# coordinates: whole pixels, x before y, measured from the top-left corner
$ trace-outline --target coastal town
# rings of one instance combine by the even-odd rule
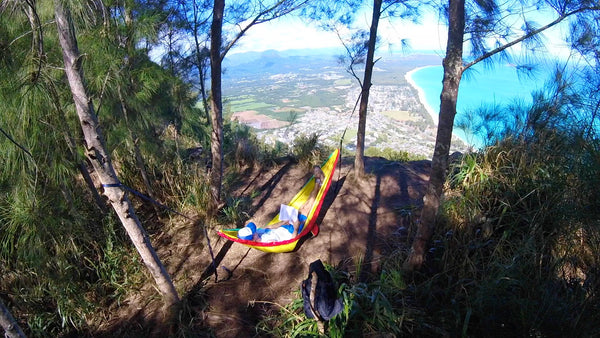
[[[423,158],[428,158],[432,156],[435,143],[436,127],[431,112],[422,103],[417,89],[408,79],[396,85],[373,85],[370,91],[365,140],[365,149],[372,147],[382,150],[388,149],[405,152]],[[303,112],[295,118],[285,122],[254,110],[236,111],[231,116],[231,120],[235,120],[255,128],[259,138],[270,145],[279,142],[291,145],[298,136],[317,134],[321,143],[327,146],[337,147],[344,135],[342,145],[346,150],[353,151],[356,147],[356,133],[359,117],[357,101],[361,90],[357,84],[350,84],[343,87],[338,86],[337,89],[345,91],[344,104],[327,107],[318,107],[304,106],[293,108]],[[468,146],[461,140],[455,137],[451,151],[468,151]],[[275,75],[278,80],[300,81],[299,76]],[[314,95],[315,88],[307,86],[305,95]],[[272,110],[285,110],[285,107],[276,107]],[[283,98],[283,102],[290,101]]]

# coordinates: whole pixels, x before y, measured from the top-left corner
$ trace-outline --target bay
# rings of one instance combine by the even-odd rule
[[[503,64],[490,67],[479,63],[466,71],[460,83],[455,122],[481,107],[488,106],[509,104],[516,101],[520,101],[524,103],[531,103],[532,99],[531,93],[542,88],[545,80],[550,74],[549,70],[538,72],[535,77],[528,77],[518,73],[516,66],[509,64]],[[419,91],[419,97],[437,125],[440,106],[440,95],[442,88],[443,66],[427,66],[414,69],[406,75],[406,79]],[[486,142],[476,136],[455,127],[454,133],[464,141],[477,149]]]

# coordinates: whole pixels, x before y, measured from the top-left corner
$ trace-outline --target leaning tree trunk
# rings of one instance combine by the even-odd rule
[[[74,138],[71,134],[67,125],[65,123],[62,127],[66,143],[69,150],[70,159],[77,164],[78,169],[83,177],[94,200],[99,209],[105,214],[108,210],[105,202],[101,197],[95,185],[84,160],[80,159],[77,152],[77,147]],[[50,96],[55,109],[60,114],[60,118],[64,121],[67,121],[65,113],[60,104],[60,98],[53,83],[47,86],[46,89]]]
[[[212,124],[211,143],[212,165],[210,180],[211,194],[212,192],[213,207],[217,206],[220,202],[223,165],[223,129],[222,106],[221,77],[222,65],[221,48],[223,15],[225,3],[224,0],[215,0],[213,10],[213,19],[211,27],[211,47],[210,51],[211,73],[211,116]]]
[[[0,299],[0,326],[4,329],[6,337],[13,338],[19,338],[26,337],[17,322],[9,311],[4,305]]]
[[[361,99],[359,107],[359,123],[357,133],[357,139],[355,159],[354,172],[356,177],[360,177],[364,175],[364,153],[366,126],[367,112],[368,103],[374,64],[374,53],[376,44],[378,24],[381,13],[382,0],[374,0],[374,4],[368,46],[364,77],[361,90]]]
[[[408,257],[404,264],[404,269],[409,270],[419,269],[423,264],[428,243],[432,236],[435,226],[446,176],[454,120],[456,113],[456,106],[459,86],[463,70],[463,63],[462,59],[465,22],[465,0],[450,0],[449,7],[449,21],[448,40],[446,56],[443,62],[444,72],[439,119],[435,148],[433,156],[429,181],[424,199],[424,204],[418,229]]]
[[[115,172],[104,142],[103,137],[92,102],[85,89],[81,57],[78,48],[74,30],[68,9],[64,8],[60,0],[55,0],[55,17],[57,25],[60,45],[62,50],[66,76],[71,90],[76,109],[84,135],[87,156],[91,162],[104,188],[104,192],[122,223],[133,243],[156,282],[157,286],[163,297],[166,305],[170,309],[179,303],[179,298],[172,281],[153,248],[147,235],[135,213],[132,205],[121,185]]]

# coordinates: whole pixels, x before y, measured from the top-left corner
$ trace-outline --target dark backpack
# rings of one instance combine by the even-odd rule
[[[327,321],[339,313],[343,308],[342,300],[336,298],[337,288],[333,279],[329,272],[324,267],[320,259],[310,263],[308,278],[302,282],[301,286],[304,305],[304,312],[308,318],[314,318],[320,321]]]

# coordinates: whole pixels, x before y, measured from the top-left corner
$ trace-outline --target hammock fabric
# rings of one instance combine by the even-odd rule
[[[290,252],[294,250],[299,240],[310,232],[315,236],[318,234],[319,230],[316,220],[324,199],[331,184],[332,177],[339,158],[339,149],[336,149],[329,157],[328,159],[321,167],[325,177],[320,189],[315,198],[315,202],[309,212],[301,232],[296,237],[289,240],[265,243],[251,240],[245,240],[237,237],[238,228],[234,229],[227,229],[219,230],[218,233],[223,238],[266,252],[280,253],[285,252]],[[307,201],[315,185],[315,178],[313,175],[297,194],[293,198],[288,204],[298,209]],[[279,214],[277,214],[267,225],[273,224],[279,222]]]

